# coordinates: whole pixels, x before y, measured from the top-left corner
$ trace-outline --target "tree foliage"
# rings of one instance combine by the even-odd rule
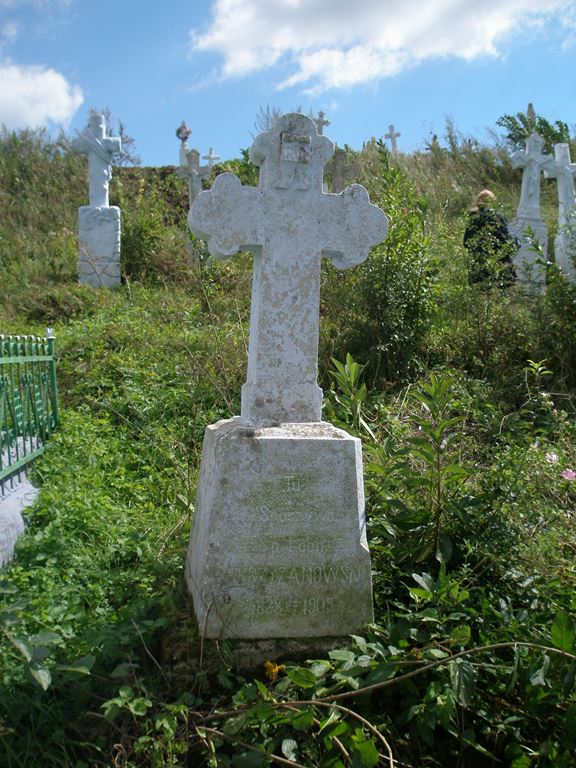
[[[535,112],[531,104],[525,112],[519,112],[514,115],[503,115],[495,123],[506,131],[505,138],[511,148],[516,149],[524,148],[526,140],[533,132],[538,133],[545,140],[545,151],[549,153],[553,152],[554,143],[568,143],[573,141],[567,124],[560,120],[551,121]]]

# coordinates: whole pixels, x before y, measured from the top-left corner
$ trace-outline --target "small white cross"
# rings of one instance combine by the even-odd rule
[[[221,159],[219,155],[215,154],[213,148],[211,147],[210,146],[208,154],[204,156],[201,158],[208,161],[208,167],[211,169],[213,166],[215,161]]]
[[[397,143],[396,139],[402,135],[398,132],[395,131],[393,124],[389,124],[389,131],[384,138],[389,140],[391,145],[391,149],[393,154],[397,154],[398,150],[397,147]]]
[[[323,127],[330,125],[330,121],[325,118],[325,114],[323,111],[319,111],[317,118],[312,118],[316,126],[319,135],[323,135]]]

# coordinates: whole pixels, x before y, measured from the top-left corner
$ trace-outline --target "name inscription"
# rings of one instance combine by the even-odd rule
[[[345,563],[341,563],[337,565],[309,565],[286,566],[249,566],[232,568],[227,572],[230,582],[240,587],[276,586],[289,585],[295,586],[341,584],[353,584],[362,582],[365,571],[361,565]]]

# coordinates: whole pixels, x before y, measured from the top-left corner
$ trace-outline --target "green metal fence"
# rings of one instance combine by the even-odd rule
[[[30,463],[44,451],[47,439],[58,423],[58,406],[53,334],[49,328],[46,337],[0,335],[0,496],[20,478]]]

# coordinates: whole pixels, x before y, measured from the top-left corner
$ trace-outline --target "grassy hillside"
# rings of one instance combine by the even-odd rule
[[[427,152],[392,159],[374,144],[355,156],[361,181],[390,217],[390,235],[364,265],[344,273],[324,264],[322,277],[320,379],[325,391],[324,417],[361,437],[364,447],[368,530],[373,561],[376,624],[319,659],[274,658],[265,668],[237,669],[231,644],[199,644],[182,575],[205,425],[237,413],[246,364],[251,274],[249,255],[212,265],[202,244],[186,233],[186,185],[169,169],[128,169],[115,172],[110,200],[122,205],[124,284],[111,292],[76,285],[76,207],[86,202],[86,162],[35,133],[0,137],[0,332],[41,333],[47,323],[55,328],[63,421],[33,475],[42,490],[12,564],[0,573],[0,765],[14,768],[105,766],[261,766],[271,764],[327,768],[387,765],[456,767],[567,768],[575,765],[576,559],[575,289],[550,267],[548,291],[543,295],[468,286],[462,238],[465,211],[475,191],[487,185],[496,191],[507,216],[513,215],[520,183],[502,151],[455,138]],[[220,165],[250,179],[254,171],[243,158]],[[554,186],[544,182],[545,216],[554,217]]]

